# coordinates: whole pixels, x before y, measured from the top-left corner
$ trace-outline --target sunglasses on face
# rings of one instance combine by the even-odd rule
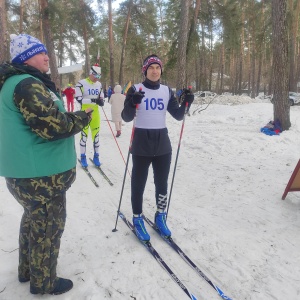
[[[95,78],[100,79],[101,77],[101,75],[96,73],[92,73]]]

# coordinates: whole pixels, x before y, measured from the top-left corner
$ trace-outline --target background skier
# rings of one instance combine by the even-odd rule
[[[92,121],[83,129],[81,133],[80,146],[80,151],[81,155],[80,159],[82,167],[87,167],[88,165],[86,158],[86,146],[89,130],[90,128],[91,130],[94,152],[93,161],[96,166],[100,166],[101,164],[99,158],[99,149],[100,143],[99,139],[100,125],[100,120],[101,122],[98,106],[104,106],[104,94],[102,90],[102,86],[99,81],[101,77],[101,68],[96,64],[91,67],[91,68],[89,77],[81,80],[76,84],[75,91],[75,97],[77,101],[81,104],[81,110],[85,110],[89,108],[93,110],[92,115]]]

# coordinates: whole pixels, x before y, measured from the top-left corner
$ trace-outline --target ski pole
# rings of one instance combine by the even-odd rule
[[[178,160],[181,143],[182,136],[183,134],[185,119],[186,115],[188,112],[188,102],[186,102],[185,107],[184,117],[183,118],[182,123],[179,140],[177,151],[174,168],[171,185],[170,187],[170,191],[169,195],[168,204],[167,210],[166,217],[167,218],[170,205],[171,198],[174,181],[176,171],[177,163]],[[189,86],[189,90],[191,91],[191,86]]]
[[[117,141],[112,129],[109,121],[103,107],[102,106],[102,110],[105,116],[107,122],[110,128],[110,130],[113,136],[118,148],[123,160],[126,166],[126,163],[122,152]]]
[[[121,192],[118,209],[116,218],[115,227],[112,231],[112,232],[116,232],[117,231],[116,227],[117,227],[118,218],[120,210],[122,199],[124,188],[125,181],[127,172],[130,155],[132,144],[134,136],[135,126],[135,118],[134,120],[131,135],[130,141],[127,158],[125,170],[122,186]],[[138,108],[138,103],[136,106],[136,111]],[[139,91],[141,91],[143,89],[140,87]]]

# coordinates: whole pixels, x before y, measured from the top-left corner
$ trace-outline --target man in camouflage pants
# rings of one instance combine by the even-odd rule
[[[18,273],[20,282],[26,282],[29,278],[32,285],[42,291],[50,291],[54,283],[52,281],[56,279],[56,269],[57,261],[60,245],[60,239],[64,230],[66,218],[66,190],[75,179],[75,168],[68,172],[59,176],[55,175],[42,178],[38,180],[13,178],[6,178],[7,186],[10,192],[15,198],[24,208],[24,212],[21,220],[19,240],[19,262]]]
[[[55,85],[46,73],[49,69],[49,58],[45,46],[37,39],[26,34],[22,34],[18,36],[11,36],[11,44],[10,48],[12,63],[5,63],[0,66],[0,175],[5,177],[8,189],[18,202],[23,206],[24,210],[20,226],[19,243],[19,259],[18,278],[20,282],[30,282],[30,293],[35,294],[61,294],[71,289],[73,285],[72,280],[57,277],[56,269],[61,237],[64,230],[66,218],[66,192],[74,181],[76,176],[76,157],[74,139],[74,135],[80,132],[90,122],[90,109],[73,113],[66,113]]]

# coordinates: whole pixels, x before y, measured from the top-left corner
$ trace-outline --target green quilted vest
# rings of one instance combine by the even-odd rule
[[[24,75],[15,75],[6,80],[0,93],[0,176],[16,178],[30,178],[54,175],[74,168],[76,164],[76,154],[75,150],[74,137],[71,137],[54,141],[50,141],[42,138],[35,134],[25,122],[25,120],[21,113],[15,105],[13,99],[14,90],[17,84],[24,79],[32,76],[26,74]],[[56,103],[60,111],[65,112],[62,102],[63,101],[59,100],[54,102]]]

